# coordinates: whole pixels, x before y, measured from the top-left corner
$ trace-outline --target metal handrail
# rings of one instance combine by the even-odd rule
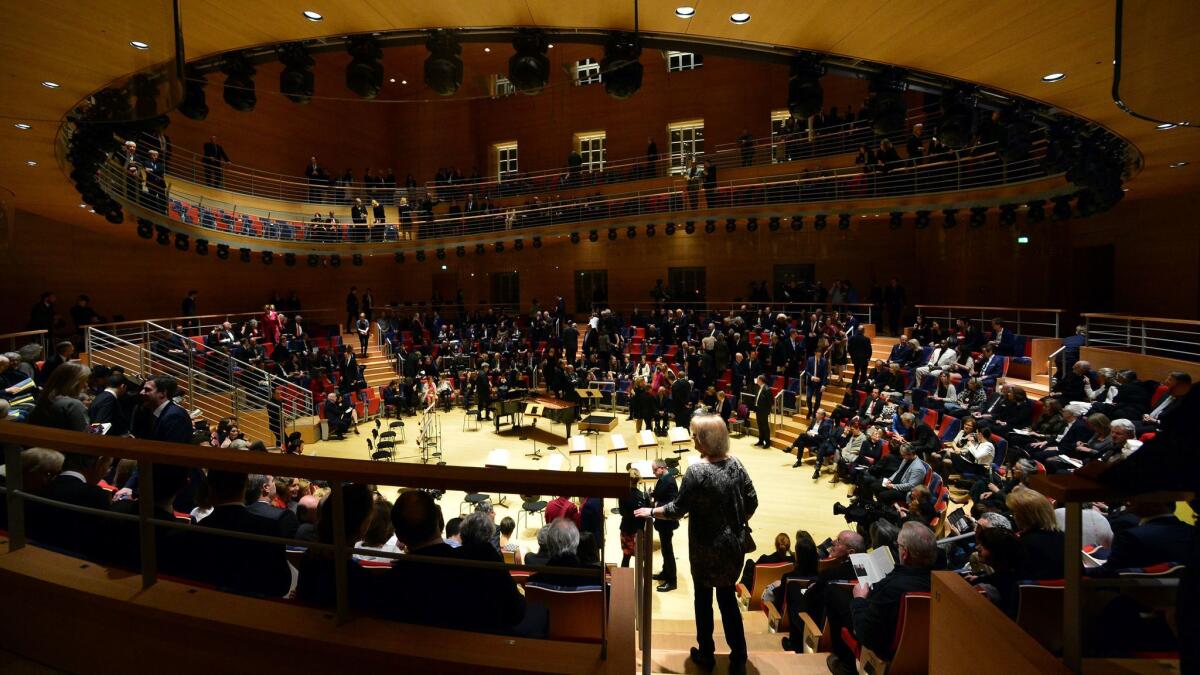
[[[825,312],[835,309],[859,316],[865,314],[867,318],[866,323],[873,323],[874,304],[868,303],[834,303],[827,301],[823,303],[782,301],[777,302],[741,301],[682,301],[668,300],[661,302],[651,300],[645,303],[609,303],[604,306],[612,310],[652,311],[661,306],[672,311],[676,309],[692,310],[714,314],[736,314],[744,309],[749,311],[768,310],[773,313],[777,311],[790,315],[800,312],[814,312],[818,310]]]
[[[1200,361],[1200,321],[1195,320],[1098,313],[1084,313],[1083,317],[1085,322],[1086,342],[1087,346],[1132,350],[1141,354]]]
[[[149,193],[139,191],[111,162],[101,171],[101,185],[119,202],[137,201],[143,208],[155,210],[173,220],[211,230],[258,239],[359,245],[374,242],[394,244],[401,240],[416,248],[416,240],[452,238],[491,233],[512,239],[546,226],[642,216],[684,219],[683,212],[700,210],[700,186],[687,189],[670,188],[581,198],[468,215],[417,213],[401,221],[347,226],[304,221],[300,214],[278,213],[195,197],[189,202],[186,194],[175,188],[155,206]],[[890,171],[864,171],[859,165],[820,172],[726,181],[704,190],[705,208],[786,205],[960,191],[966,189],[1027,182],[1059,175],[1047,172],[1039,156],[1045,147],[1039,146],[1037,155],[1008,165],[992,153],[907,166],[905,162]]]
[[[962,305],[933,305],[918,304],[914,306],[924,318],[946,322],[945,329],[952,329],[954,320],[963,319],[987,327],[993,318],[1012,320],[1015,325],[1014,332],[1018,334],[1025,334],[1023,327],[1035,327],[1052,332],[1052,337],[1059,338],[1062,309],[1048,308],[997,307]],[[1028,318],[1029,313],[1038,314],[1052,314],[1052,321],[1033,321]],[[945,314],[930,314],[924,310],[944,310]],[[956,315],[954,310],[964,310]]]
[[[1055,366],[1055,360],[1066,348],[1065,344],[1047,356],[1047,377],[1048,385],[1052,388],[1054,385],[1056,380],[1055,376],[1059,370]]]
[[[42,329],[40,330],[23,331],[5,334],[0,334],[0,341],[6,341],[10,351],[14,351],[19,348],[18,341],[20,339],[22,345],[26,344],[35,343],[40,344],[43,350],[43,355],[48,355],[50,350],[49,337],[49,331]],[[31,338],[26,340],[20,338]]]

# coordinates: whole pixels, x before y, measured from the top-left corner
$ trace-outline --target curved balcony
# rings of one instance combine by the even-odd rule
[[[391,207],[383,224],[315,223],[308,214],[269,211],[245,207],[188,193],[187,187],[174,182],[168,194],[156,196],[112,163],[105,165],[100,179],[105,190],[134,214],[177,231],[236,246],[270,247],[293,252],[350,252],[375,253],[576,232],[601,226],[612,227],[646,223],[646,218],[666,218],[679,222],[707,220],[871,213],[993,206],[1050,198],[1075,191],[1060,174],[1045,169],[1045,143],[1039,139],[1028,158],[1006,163],[989,146],[977,146],[972,154],[946,153],[914,165],[904,160],[886,171],[871,171],[857,165],[801,173],[723,181],[708,189],[689,189],[681,183],[655,189],[516,206],[482,212],[437,214],[415,210],[401,214]]]

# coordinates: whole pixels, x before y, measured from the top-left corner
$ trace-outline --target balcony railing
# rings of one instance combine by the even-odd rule
[[[1115,349],[1148,355],[1192,361],[1200,361],[1200,321],[1195,320],[1098,313],[1083,313],[1088,346]]]
[[[917,304],[915,307],[926,321],[939,321],[943,330],[953,330],[956,320],[961,319],[974,324],[982,331],[990,329],[992,320],[998,318],[1008,323],[1015,334],[1059,338],[1062,309],[1050,308],[1032,308]]]

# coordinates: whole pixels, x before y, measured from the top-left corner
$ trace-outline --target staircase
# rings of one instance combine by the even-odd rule
[[[766,616],[760,611],[742,611],[742,618],[747,642],[749,661],[747,672],[763,675],[782,674],[824,674],[829,672],[826,663],[827,653],[798,654],[782,650],[780,642],[783,635],[770,632]],[[693,673],[702,671],[688,659],[690,648],[696,645],[694,620],[654,619],[652,626],[653,631],[650,673]],[[724,641],[719,613],[714,607],[715,629],[714,637],[717,647],[717,673],[728,672],[728,648]]]
[[[377,326],[372,322],[371,335],[368,345],[366,357],[362,356],[359,347],[358,336],[356,332],[342,334],[343,344],[352,346],[359,365],[364,367],[364,379],[369,387],[385,386],[398,377],[394,359],[384,353],[377,335]]]

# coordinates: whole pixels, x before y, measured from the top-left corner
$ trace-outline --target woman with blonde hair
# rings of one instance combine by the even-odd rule
[[[89,421],[86,408],[80,399],[80,395],[86,387],[90,376],[90,368],[78,362],[68,362],[56,367],[43,386],[33,410],[27,419],[28,424],[74,431],[85,432],[89,431]]]
[[[1064,536],[1058,527],[1053,507],[1047,498],[1037,491],[1025,487],[1011,491],[1004,502],[1013,515],[1022,550],[1022,559],[1017,572],[1017,579],[1062,579],[1064,571]]]

